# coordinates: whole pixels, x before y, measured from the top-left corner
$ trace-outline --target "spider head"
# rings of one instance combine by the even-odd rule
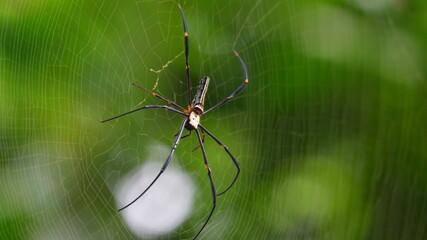
[[[196,94],[193,100],[192,105],[192,106],[194,110],[198,115],[202,115],[203,113],[204,103],[206,94],[210,80],[210,78],[206,76],[201,79],[201,80]]]

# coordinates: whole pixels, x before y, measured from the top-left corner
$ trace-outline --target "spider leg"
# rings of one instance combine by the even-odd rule
[[[183,112],[188,113],[188,111],[172,101],[169,100],[145,88],[134,83],[131,83],[132,85],[141,89],[145,91],[162,100],[173,106],[174,106],[182,110]]]
[[[201,130],[202,134],[202,142],[204,145],[205,134],[203,130],[204,129]],[[193,152],[199,148],[200,148],[200,145],[199,145],[193,149],[192,152]]]
[[[190,74],[189,57],[188,59],[189,53],[189,43],[187,25],[184,13],[180,4],[178,4],[179,9],[181,14],[183,27],[184,33],[184,38],[185,58],[186,69],[187,83],[187,90],[188,104],[190,107],[191,103],[191,89]]]
[[[162,105],[148,105],[141,107],[125,113],[119,115],[102,121],[99,123],[102,123],[113,120],[126,115],[140,110],[147,109],[157,109],[162,108],[166,110],[169,110],[182,115],[187,116],[185,113],[168,106]]]
[[[191,131],[189,131],[189,133],[181,137],[181,139],[188,137],[191,135]],[[178,133],[173,136],[175,137],[179,134]]]
[[[216,195],[218,196],[223,194],[229,190],[233,185],[236,181],[239,175],[240,171],[240,167],[238,162],[235,158],[230,152],[227,146],[226,146],[216,137],[206,129],[206,128],[199,124],[199,127],[205,132],[219,144],[225,150],[232,160],[237,169],[237,172],[231,184],[222,192]]]
[[[118,211],[121,211],[125,209],[130,206],[145,194],[157,180],[164,171],[165,171],[169,164],[173,156],[174,152],[178,145],[180,141],[185,125],[187,121],[187,119],[186,117],[181,125],[181,126],[176,139],[170,153],[168,157],[157,176],[155,178],[150,184],[141,194],[128,204],[125,206],[119,209]]]
[[[206,111],[203,112],[203,114],[205,114],[215,109],[224,104],[232,99],[239,93],[244,89],[245,89],[247,85],[249,80],[247,70],[245,65],[242,59],[239,55],[234,49],[233,51],[235,55],[239,60],[241,64],[244,75],[244,82],[229,96],[223,100]]]
[[[212,177],[212,173],[210,168],[202,140],[199,131],[198,133],[198,129],[195,129],[202,152],[204,160],[205,167],[207,170],[208,175],[210,182],[212,194],[212,203],[213,205],[208,217],[205,221],[203,225],[198,232],[194,237],[193,240],[196,239],[205,227],[210,219],[216,207],[216,196],[217,196],[214,183]]]

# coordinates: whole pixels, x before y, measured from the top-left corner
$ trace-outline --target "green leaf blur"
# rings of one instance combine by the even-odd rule
[[[167,156],[155,155],[160,146],[171,146],[183,116],[160,110],[146,110],[104,124],[100,121],[148,104],[163,104],[159,100],[132,86],[131,81],[144,86],[183,106],[187,106],[182,27],[177,3],[181,4],[187,18],[190,37],[190,59],[193,93],[201,76],[211,76],[206,105],[212,106],[234,91],[244,81],[240,66],[231,49],[236,49],[246,63],[250,77],[248,87],[232,101],[202,118],[202,124],[226,144],[239,161],[242,171],[234,187],[218,199],[218,209],[199,239],[427,239],[427,83],[426,78],[427,50],[427,2],[419,0],[331,0],[167,1],[43,0],[21,1],[3,0],[0,4],[0,239],[139,239],[124,224],[113,194],[120,178],[146,162],[149,155],[154,155],[161,164]],[[163,236],[147,236],[147,239],[189,239],[196,233],[209,211],[211,202],[210,189],[200,151],[190,151],[198,144],[194,135],[180,143],[172,166],[179,166],[194,180],[195,200],[192,212],[182,225]],[[234,176],[235,170],[230,158],[208,137],[205,144],[217,188],[224,189]]]

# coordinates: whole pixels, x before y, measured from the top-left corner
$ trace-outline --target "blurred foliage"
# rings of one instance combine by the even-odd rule
[[[202,76],[209,75],[213,78],[206,102],[212,105],[231,93],[242,82],[240,66],[230,50],[235,48],[246,62],[250,76],[250,86],[230,103],[202,119],[204,125],[223,141],[240,161],[242,174],[234,188],[219,199],[218,208],[212,220],[202,235],[202,239],[426,239],[427,209],[427,108],[425,66],[427,62],[427,2],[419,0],[330,0],[234,1],[181,1],[188,21],[190,36],[190,54],[193,88]],[[101,120],[144,104],[157,104],[157,100],[132,88],[130,82],[141,84],[182,105],[185,101],[185,78],[181,21],[176,1],[106,1],[2,0],[0,7],[0,239],[136,239],[121,221],[113,195],[118,179],[144,162],[145,156],[154,152],[153,143],[170,145],[182,118],[159,111],[130,116],[109,124],[98,124]],[[194,139],[182,142],[176,154],[182,166],[198,184],[194,210],[188,221],[163,239],[191,238],[209,209],[210,191],[200,157],[190,151],[196,144]],[[234,172],[233,166],[213,141],[207,141],[206,147],[219,189],[224,188]]]

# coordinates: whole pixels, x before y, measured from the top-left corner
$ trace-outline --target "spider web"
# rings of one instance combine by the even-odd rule
[[[233,100],[202,118],[201,123],[227,146],[240,163],[242,172],[234,187],[218,199],[217,209],[200,239],[393,239],[422,239],[426,237],[427,207],[425,177],[427,151],[421,146],[426,140],[425,82],[423,44],[416,39],[425,37],[417,24],[410,29],[401,17],[409,14],[410,7],[398,0],[380,1],[371,5],[361,0],[353,0],[343,4],[336,1],[244,1],[181,1],[189,30],[192,95],[203,75],[211,78],[205,105],[209,108],[233,92],[244,80],[240,65],[231,49],[237,50],[247,65],[250,78],[249,86]],[[182,25],[177,1],[65,1],[39,0],[35,1],[3,1],[0,5],[0,179],[0,239],[191,239],[203,224],[211,208],[211,193],[200,149],[191,152],[198,144],[195,134],[182,140],[169,167],[151,190],[133,206],[118,214],[118,209],[138,195],[157,174],[168,155],[183,116],[162,110],[144,110],[100,125],[100,121],[145,105],[165,103],[130,84],[137,83],[187,108]],[[223,149],[206,135],[205,146],[218,192],[226,188],[235,175],[235,167]],[[143,207],[153,217],[137,213]],[[141,223],[128,217],[132,213]]]

